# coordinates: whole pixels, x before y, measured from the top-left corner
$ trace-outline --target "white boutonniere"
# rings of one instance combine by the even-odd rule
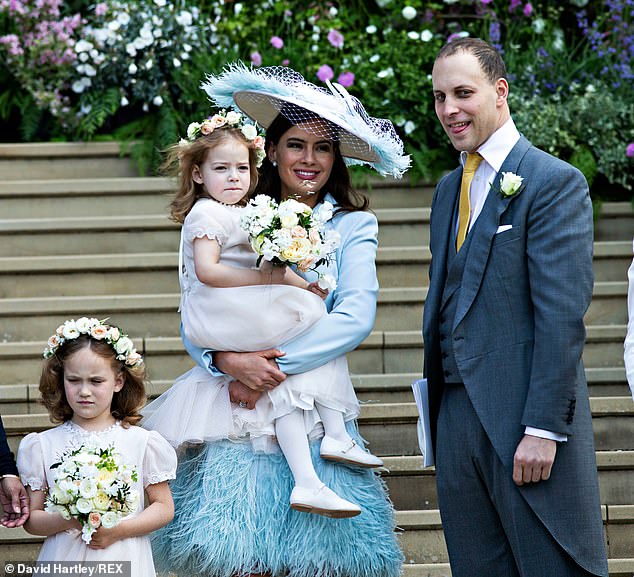
[[[519,191],[523,182],[524,178],[511,172],[503,172],[500,187],[500,193],[503,197],[507,198],[516,195]]]

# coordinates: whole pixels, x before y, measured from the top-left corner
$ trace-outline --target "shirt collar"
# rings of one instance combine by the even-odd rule
[[[490,166],[498,173],[504,161],[512,149],[520,138],[520,135],[511,117],[485,141],[477,151]],[[460,161],[463,166],[467,156],[467,151],[461,151]]]

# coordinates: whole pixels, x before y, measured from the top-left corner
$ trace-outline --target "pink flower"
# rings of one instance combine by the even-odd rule
[[[318,70],[316,75],[323,83],[327,80],[331,80],[334,76],[334,72],[331,67],[324,63]]]
[[[107,12],[107,4],[103,2],[101,2],[95,6],[95,15],[97,16],[101,16],[106,14]]]
[[[327,37],[332,46],[336,48],[342,48],[344,43],[344,37],[338,30],[331,29],[328,34]]]
[[[355,74],[349,71],[347,71],[340,74],[337,81],[343,87],[347,88],[353,85],[355,78]]]
[[[529,3],[526,3],[524,7],[523,12],[526,17],[530,17],[533,11],[533,7],[532,6],[529,1]]]
[[[626,148],[626,156],[630,158],[634,157],[634,142],[631,143],[630,142]]]
[[[270,41],[272,46],[277,49],[279,49],[283,48],[284,44],[283,40],[279,37],[277,36],[273,36]]]
[[[290,62],[289,59],[285,59],[282,61],[282,65],[286,67],[289,66]]]
[[[259,52],[255,52],[251,53],[250,58],[253,65],[257,67],[261,66],[262,62],[262,58]]]
[[[493,0],[481,0],[481,3],[484,4],[488,4]]]

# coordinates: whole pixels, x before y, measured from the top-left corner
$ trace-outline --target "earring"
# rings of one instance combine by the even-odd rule
[[[274,159],[271,163],[273,167],[277,167],[277,163]]]

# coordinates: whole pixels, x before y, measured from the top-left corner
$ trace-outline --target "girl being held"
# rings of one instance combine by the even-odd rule
[[[172,204],[172,218],[182,224],[179,275],[181,287],[181,315],[183,336],[197,346],[218,351],[257,351],[279,346],[307,330],[327,314],[323,299],[328,294],[287,267],[273,267],[267,261],[259,268],[247,234],[240,226],[241,212],[257,182],[257,167],[263,156],[264,140],[242,114],[232,111],[189,126],[188,138],[175,147],[166,164],[179,165],[180,188]],[[358,417],[359,405],[348,374],[345,355],[303,374],[292,375],[253,405],[246,402],[230,403],[229,388],[230,376],[218,375],[216,387],[209,386],[209,374],[198,366],[178,379],[169,391],[145,408],[143,426],[158,431],[176,447],[184,443],[201,443],[227,439],[249,443],[257,450],[271,451],[276,438],[293,474],[296,485],[289,498],[292,509],[335,517],[357,516],[361,510],[357,505],[339,497],[318,478],[311,459],[307,434],[315,430],[316,418],[322,421],[326,436],[321,457],[364,467],[379,467],[383,462],[356,445],[346,431],[345,421]]]
[[[145,403],[145,368],[141,356],[134,350],[132,341],[117,328],[96,319],[83,317],[75,321],[66,321],[48,341],[40,383],[40,394],[52,421],[61,425],[47,431],[27,435],[20,444],[17,461],[22,481],[27,488],[31,502],[31,514],[24,527],[29,533],[46,537],[37,561],[131,561],[131,575],[142,577],[155,577],[155,571],[148,534],[170,522],[174,514],[172,497],[167,480],[175,478],[176,458],[174,449],[157,433],[135,426],[141,418],[139,411]],[[90,487],[106,476],[118,475],[119,469],[99,469],[91,462],[81,469],[82,477],[89,481],[78,490],[69,482],[62,493],[59,471],[64,467],[57,464],[71,451],[88,447],[110,447],[130,475],[127,480],[130,493],[141,496],[130,512],[115,524],[105,522],[107,512],[112,510],[116,496],[96,493]],[[85,497],[92,509],[89,543],[79,521],[51,503],[51,498],[58,504],[78,503],[77,496]],[[143,490],[148,506],[144,508]],[[104,499],[98,506],[97,498]]]

